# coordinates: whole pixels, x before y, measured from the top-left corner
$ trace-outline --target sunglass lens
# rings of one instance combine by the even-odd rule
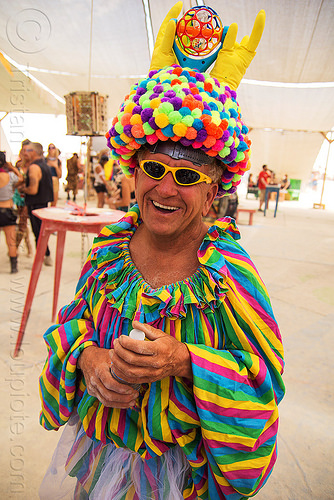
[[[191,170],[185,169],[181,169],[176,171],[175,175],[177,180],[180,184],[186,185],[190,185],[195,183],[200,179],[200,175],[196,172]]]
[[[160,164],[153,161],[147,161],[143,164],[145,172],[150,176],[156,179],[160,179],[163,175],[165,171],[165,168]]]

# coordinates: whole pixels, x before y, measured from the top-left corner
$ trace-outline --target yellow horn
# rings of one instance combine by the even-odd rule
[[[13,76],[13,72],[12,72],[10,63],[8,61],[3,55],[0,51],[0,61],[10,75]]]

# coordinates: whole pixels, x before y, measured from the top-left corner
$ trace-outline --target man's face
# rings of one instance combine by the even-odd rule
[[[39,157],[36,151],[29,145],[27,147],[27,151],[28,157],[30,164],[36,159]]]
[[[29,163],[30,159],[30,156],[29,151],[30,145],[24,145],[21,150],[21,156],[22,160],[26,163]]]
[[[218,183],[207,184],[203,182],[189,186],[182,186],[176,183],[170,171],[160,180],[152,179],[138,167],[135,170],[136,197],[141,213],[142,219],[147,229],[155,236],[177,238],[181,235],[191,237],[203,225],[202,216],[207,214],[218,190]],[[144,158],[146,160],[158,161],[172,167],[192,168],[209,176],[209,166],[197,166],[187,160],[176,160],[167,155],[160,153],[154,154],[147,152]]]

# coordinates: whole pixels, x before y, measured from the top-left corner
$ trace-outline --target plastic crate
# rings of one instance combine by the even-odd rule
[[[290,200],[294,200],[298,201],[299,199],[301,184],[302,181],[299,179],[290,179],[290,185],[288,189],[289,197],[290,195]]]

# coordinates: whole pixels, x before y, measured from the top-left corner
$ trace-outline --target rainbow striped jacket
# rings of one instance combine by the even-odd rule
[[[94,440],[107,444],[112,442],[118,447],[127,447],[141,454],[143,460],[160,455],[178,443],[192,468],[189,482],[183,493],[184,498],[236,500],[254,495],[265,483],[276,461],[278,420],[278,404],[285,393],[281,376],[284,364],[281,338],[265,286],[249,256],[236,241],[240,236],[233,219],[225,218],[210,227],[198,251],[199,267],[194,275],[181,282],[153,289],[143,279],[131,260],[128,243],[141,221],[139,210],[136,205],[123,219],[114,225],[106,226],[95,240],[81,274],[74,301],[60,310],[57,324],[49,328],[44,336],[48,349],[48,357],[40,378],[41,411],[40,422],[46,430],[56,429],[67,422],[73,410],[77,411],[87,435]],[[140,396],[140,411],[108,408],[87,393],[85,381],[76,366],[78,358],[83,349],[91,344],[112,349],[115,338],[130,331],[135,316],[187,344],[191,356],[193,383],[177,377],[169,377],[147,385]]]

